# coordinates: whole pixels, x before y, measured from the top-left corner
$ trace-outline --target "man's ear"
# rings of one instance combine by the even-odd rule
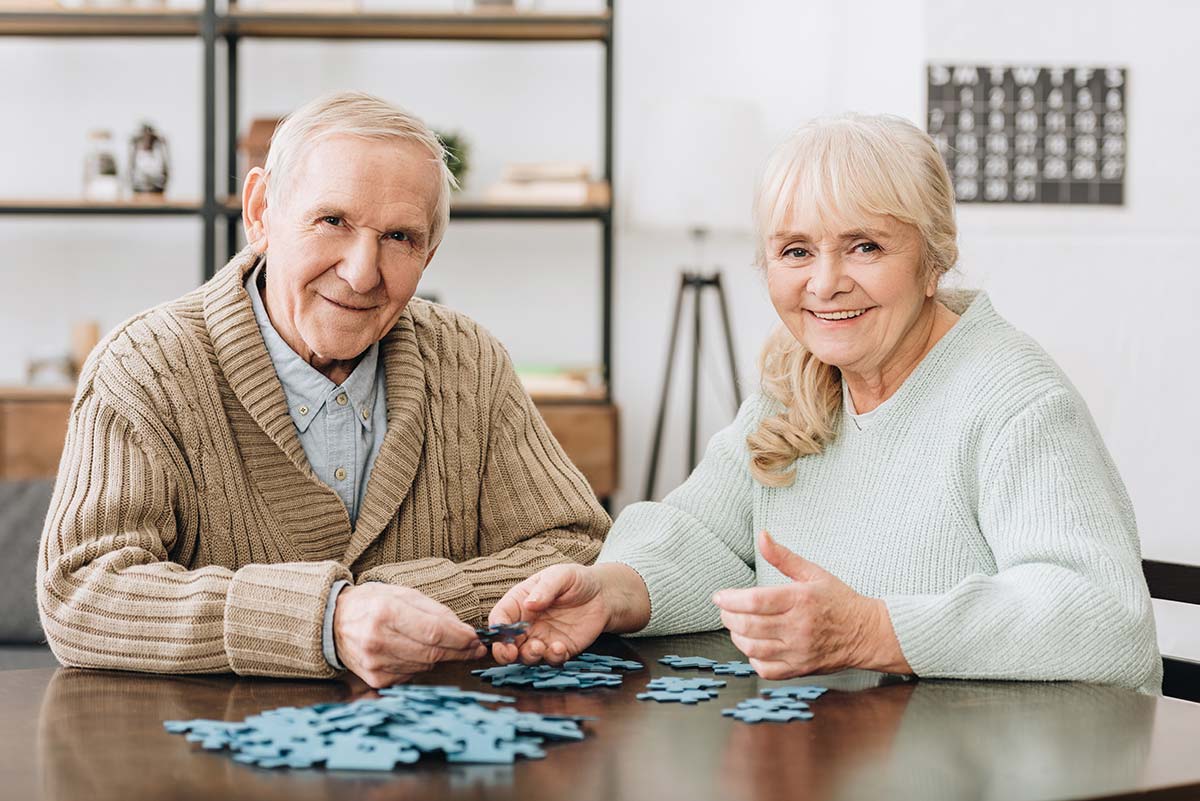
[[[247,242],[258,253],[263,253],[267,250],[268,233],[265,215],[267,208],[267,174],[263,168],[255,167],[249,171],[244,184],[242,194],[242,217],[244,230]]]
[[[431,262],[439,247],[441,243],[440,243],[432,249],[427,256],[424,267],[428,267],[429,263]]]

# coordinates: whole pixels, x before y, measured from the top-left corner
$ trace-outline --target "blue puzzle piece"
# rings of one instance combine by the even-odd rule
[[[715,660],[697,656],[687,657],[682,657],[675,655],[667,655],[658,660],[660,663],[665,664],[677,669],[692,669],[709,670],[719,663]]]
[[[726,709],[722,711],[723,715],[730,716],[747,723],[755,723],[767,721],[772,722],[790,722],[796,720],[809,720],[813,718],[813,714],[807,711],[787,709],[783,710],[767,710],[748,708],[744,709]]]
[[[647,685],[647,690],[660,690],[674,692],[680,692],[690,690],[711,690],[726,686],[726,682],[722,680],[705,678],[660,677],[651,680]]]
[[[733,675],[739,677],[747,677],[753,675],[757,675],[752,665],[748,663],[740,661],[731,661],[715,665],[712,669],[714,674],[719,675]]]
[[[638,700],[653,700],[661,703],[666,702],[676,702],[686,704],[694,704],[700,701],[706,701],[717,697],[717,693],[704,690],[688,690],[680,692],[664,691],[659,690],[640,693],[636,696]]]
[[[780,687],[770,688],[761,690],[760,694],[768,698],[789,698],[807,700],[815,700],[826,692],[828,688],[806,685],[789,685]]]
[[[585,652],[576,656],[574,660],[603,665],[612,669],[617,669],[629,671],[640,670],[645,667],[640,663],[632,660],[627,660],[616,657],[589,653]]]
[[[475,632],[480,641],[486,644],[490,644],[498,641],[508,643],[513,643],[517,637],[525,633],[529,624],[523,620],[517,623],[496,625],[483,628],[476,628]]]

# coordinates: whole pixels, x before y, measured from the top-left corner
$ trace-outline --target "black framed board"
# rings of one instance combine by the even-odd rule
[[[1127,148],[1127,70],[1122,67],[1053,67],[929,64],[927,71],[927,129],[947,164],[960,203],[1073,204],[1123,205]]]

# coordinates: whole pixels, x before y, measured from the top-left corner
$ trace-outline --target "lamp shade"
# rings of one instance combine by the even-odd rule
[[[630,226],[651,229],[680,229],[703,228],[709,231],[748,231],[751,226],[751,211],[754,189],[767,154],[765,129],[758,106],[747,101],[731,99],[690,99],[666,101],[648,113],[642,136],[636,144],[635,173],[628,177]]]

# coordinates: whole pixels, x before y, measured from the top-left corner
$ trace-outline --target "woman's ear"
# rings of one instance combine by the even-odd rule
[[[255,167],[247,174],[242,193],[242,218],[246,240],[256,253],[264,253],[267,248],[268,233],[265,217],[267,206],[267,174],[263,168]]]

